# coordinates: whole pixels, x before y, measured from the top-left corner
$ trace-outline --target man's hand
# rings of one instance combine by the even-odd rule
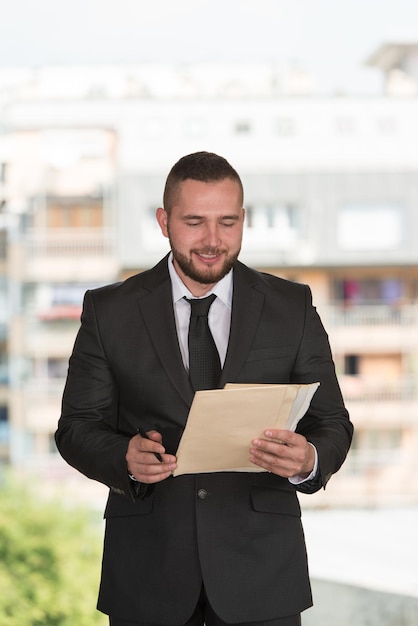
[[[176,467],[176,456],[165,454],[165,450],[161,443],[162,439],[161,434],[156,431],[149,431],[146,438],[136,435],[129,441],[126,457],[128,472],[134,476],[137,481],[150,484],[159,482],[169,477]],[[161,455],[162,461],[159,461],[155,454]]]
[[[315,462],[315,452],[313,446],[309,444],[304,436],[288,430],[271,429],[264,432],[265,438],[258,438],[253,440],[250,450],[250,461],[268,471],[277,475],[287,478],[298,476],[305,479],[312,472]]]

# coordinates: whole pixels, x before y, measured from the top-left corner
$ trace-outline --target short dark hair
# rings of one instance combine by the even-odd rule
[[[243,187],[241,179],[237,172],[226,159],[214,153],[204,151],[200,151],[184,156],[173,166],[168,175],[165,186],[163,198],[165,211],[169,212],[176,198],[180,184],[188,179],[204,182],[209,182],[220,181],[226,179],[231,179],[237,182],[240,188],[243,200]]]

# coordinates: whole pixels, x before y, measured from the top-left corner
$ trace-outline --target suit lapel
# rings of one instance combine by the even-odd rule
[[[167,256],[157,266],[142,276],[142,290],[139,295],[138,304],[143,319],[154,347],[169,378],[185,402],[190,406],[194,394],[186,371],[184,367],[178,342],[172,302],[172,291],[167,264]],[[258,275],[238,261],[234,268],[233,302],[230,335],[227,353],[220,381],[220,387],[235,380],[247,358],[259,323],[264,301],[264,294],[256,287],[259,282]]]
[[[258,281],[255,273],[241,263],[237,263],[234,268],[233,299],[230,335],[227,353],[220,381],[221,388],[228,382],[233,382],[237,377],[248,356],[259,322],[264,302],[264,294],[255,288]]]
[[[149,280],[144,280],[144,288],[138,300],[139,308],[155,350],[169,378],[185,402],[190,405],[193,398],[193,391],[186,371],[184,367],[178,342],[172,300],[172,290],[167,267],[167,256],[154,269],[149,272]]]

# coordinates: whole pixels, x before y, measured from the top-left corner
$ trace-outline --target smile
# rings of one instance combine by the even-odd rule
[[[217,260],[221,257],[221,253],[213,254],[207,254],[203,253],[195,252],[196,256],[200,258],[202,261],[207,262],[213,262]]]

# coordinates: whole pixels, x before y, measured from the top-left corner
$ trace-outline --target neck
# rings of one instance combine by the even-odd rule
[[[191,293],[195,297],[199,298],[207,294],[216,284],[216,282],[208,284],[199,282],[194,280],[185,274],[178,265],[175,259],[173,259],[173,264],[176,272],[179,277],[183,283]]]
[[[187,282],[181,277],[182,281],[192,294],[195,297],[199,298],[206,295],[214,286],[216,283],[209,285],[192,282],[191,285],[189,280]]]

